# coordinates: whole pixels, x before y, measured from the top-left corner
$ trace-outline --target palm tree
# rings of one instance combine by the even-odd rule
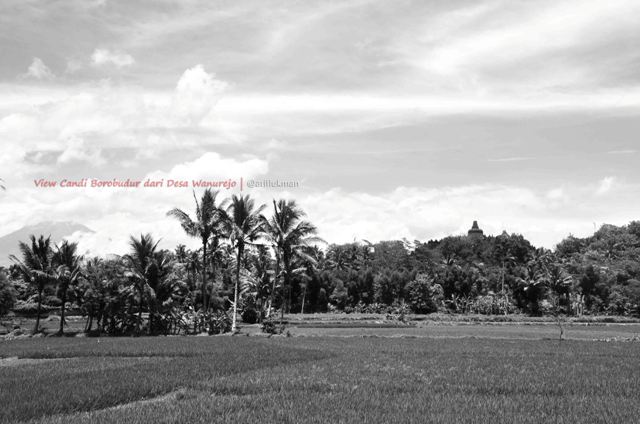
[[[42,294],[46,286],[52,282],[52,253],[50,237],[45,238],[41,235],[37,240],[34,235],[30,235],[31,245],[23,242],[19,242],[19,247],[22,257],[22,261],[13,255],[10,257],[25,281],[35,286],[37,290],[38,297],[37,304],[37,316],[33,334],[37,333],[39,329],[40,316],[41,312]]]
[[[188,253],[185,245],[181,244],[180,244],[178,245],[177,245],[174,252],[177,260],[179,263],[184,264],[187,262],[187,255]]]
[[[543,248],[538,248],[522,269],[523,273],[522,277],[518,278],[518,282],[524,286],[523,291],[526,293],[531,311],[536,315],[539,311],[539,301],[549,284],[549,268],[552,258],[551,253]]]
[[[555,313],[557,316],[560,312],[560,299],[564,294],[567,305],[567,313],[571,313],[570,296],[570,289],[573,283],[573,277],[565,271],[563,262],[553,262],[549,268],[548,273],[547,283],[549,287],[553,292],[555,296],[554,303]]]
[[[139,240],[131,236],[130,241],[131,254],[125,255],[125,259],[128,263],[129,269],[127,276],[132,280],[139,296],[138,322],[137,323],[139,333],[141,329],[143,304],[145,297],[145,292],[149,293],[152,289],[150,280],[155,264],[155,259],[156,249],[159,241],[155,242],[150,234],[141,235]],[[148,328],[151,329],[151,324]]]
[[[180,223],[185,232],[190,236],[199,238],[201,240],[203,252],[202,288],[203,304],[203,310],[207,311],[207,282],[206,278],[208,246],[211,238],[218,239],[223,236],[224,220],[224,202],[216,206],[216,198],[219,192],[206,189],[199,202],[193,193],[196,206],[196,215],[194,220],[185,212],[177,208],[170,210],[166,215],[176,218]]]
[[[92,329],[94,316],[98,322],[98,328],[100,328],[100,319],[101,313],[104,308],[106,295],[106,279],[104,273],[104,263],[100,258],[95,257],[88,260],[86,263],[83,277],[86,287],[82,294],[83,308],[87,315],[87,321],[85,325],[85,332],[90,332]]]
[[[308,221],[303,220],[306,214],[298,206],[294,200],[288,200],[281,199],[277,202],[273,201],[274,210],[273,215],[269,220],[263,218],[263,224],[265,228],[265,234],[275,252],[276,260],[276,270],[269,305],[272,303],[279,271],[280,261],[283,267],[284,281],[282,288],[283,303],[281,310],[281,317],[284,317],[285,289],[290,290],[291,277],[294,271],[291,266],[295,255],[315,264],[315,260],[303,250],[315,243],[325,243],[322,239],[314,236],[317,231],[316,227]]]
[[[238,296],[240,281],[240,270],[241,264],[246,247],[258,239],[263,230],[263,220],[260,214],[266,206],[262,205],[255,207],[255,202],[249,195],[243,196],[239,196],[233,195],[227,211],[228,217],[227,222],[229,239],[236,250],[236,263],[234,297],[232,327],[232,331],[236,332]]]
[[[512,256],[508,255],[502,257],[501,270],[501,293],[503,298],[504,304],[504,314],[508,316],[509,308],[509,303],[507,294],[505,290],[505,286],[506,272],[507,266],[514,266],[516,263],[516,259]]]
[[[61,310],[59,334],[62,335],[64,332],[65,309],[67,298],[67,294],[69,287],[76,283],[80,276],[80,262],[82,258],[76,254],[77,248],[77,243],[70,243],[64,240],[61,245],[57,246],[52,258],[54,279],[57,281],[59,295],[61,302]]]

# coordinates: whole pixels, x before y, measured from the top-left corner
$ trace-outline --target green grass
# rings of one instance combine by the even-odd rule
[[[23,340],[0,343],[0,355],[40,358],[69,358],[43,363],[0,367],[0,404],[4,405],[0,422],[13,422],[33,418],[33,423],[212,423],[293,423],[297,422],[386,423],[391,422],[422,423],[556,423],[633,423],[640,414],[640,343],[612,343],[572,340],[567,341],[514,339],[506,338],[293,337],[289,338],[222,337],[187,337],[120,339],[54,339]],[[103,408],[173,392],[165,398],[113,408]]]
[[[169,337],[129,339],[122,338],[100,339],[32,339],[0,343],[0,357],[6,357],[59,359],[52,362],[43,361],[24,365],[0,366],[0,380],[2,384],[0,392],[0,422],[11,422],[54,414],[93,410],[165,394],[178,388],[199,388],[203,381],[260,368],[324,358],[327,354],[311,350],[302,350],[284,346],[267,345],[264,341],[243,337],[187,338]]]

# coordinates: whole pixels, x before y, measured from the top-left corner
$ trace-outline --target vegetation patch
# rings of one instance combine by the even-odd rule
[[[242,338],[179,338],[99,339],[34,339],[0,343],[0,358],[12,357],[36,359],[49,358],[61,358],[54,363],[44,362],[33,363],[29,366],[9,367],[0,367],[0,379],[7,390],[0,391],[0,422],[7,423],[56,414],[95,410],[159,396],[181,388],[195,388],[203,381],[246,372],[254,369],[325,358],[331,354],[307,349],[301,349],[269,343],[265,340]]]
[[[635,422],[640,410],[637,399],[640,394],[640,344],[575,341],[466,338],[459,339],[367,338],[278,338],[264,339],[228,337],[202,339],[228,346],[220,348],[198,341],[192,347],[198,356],[201,349],[210,349],[215,356],[184,357],[185,363],[196,362],[201,373],[184,370],[182,379],[175,387],[119,401],[116,408],[105,408],[96,400],[104,394],[95,392],[87,381],[94,406],[77,413],[70,409],[62,415],[39,414],[31,423],[168,423],[253,422],[268,423],[296,422],[389,423],[402,416],[402,422],[415,423],[433,422],[438,423],[481,422],[502,423],[578,422],[582,423]],[[124,374],[109,374],[108,367],[121,358],[88,356],[85,363],[76,363],[77,373],[94,372],[98,362],[104,361],[105,373],[113,378],[124,378]],[[44,379],[38,384],[48,386],[50,391],[33,393],[40,396],[46,394],[62,403],[70,403],[69,396],[55,397],[61,386],[51,386],[53,379]],[[16,367],[26,382],[39,379],[44,372],[29,373],[29,367]],[[62,361],[48,371],[62,381],[69,373]],[[149,372],[171,376],[170,363],[151,367]],[[127,390],[128,384],[102,379],[93,385],[110,384],[112,389]],[[209,372],[200,358],[218,363],[219,371]],[[146,387],[149,378],[134,374],[129,378]],[[273,362],[268,352],[296,359]],[[268,366],[250,366],[252,360],[272,364]],[[243,371],[238,370],[237,357],[242,357]],[[32,406],[23,398],[21,402],[23,409]],[[169,350],[181,351],[170,341]],[[201,338],[178,338],[190,342]],[[317,355],[318,348],[330,356]],[[127,339],[110,339],[129,344]],[[4,422],[11,422],[11,418],[5,415]],[[71,399],[79,395],[70,391]]]

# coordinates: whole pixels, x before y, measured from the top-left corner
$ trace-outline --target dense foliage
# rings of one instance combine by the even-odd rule
[[[43,314],[54,309],[61,312],[60,332],[64,331],[64,310],[86,316],[86,332],[120,335],[127,334],[218,333],[234,328],[237,314],[248,324],[274,318],[273,313],[308,313],[334,311],[396,314],[441,312],[487,314],[573,315],[594,314],[639,316],[640,312],[640,221],[621,227],[605,225],[589,238],[567,237],[553,251],[535,247],[520,235],[503,233],[497,236],[453,236],[427,242],[385,241],[373,244],[365,241],[326,246],[295,201],[274,201],[270,212],[247,196],[217,202],[217,193],[207,190],[196,202],[195,218],[177,208],[169,212],[189,235],[202,242],[198,251],[179,245],[172,251],[159,249],[157,241],[148,233],[130,239],[130,253],[121,257],[81,258],[72,242],[54,246],[44,235],[20,244],[21,253],[5,277],[0,271],[0,312]]]

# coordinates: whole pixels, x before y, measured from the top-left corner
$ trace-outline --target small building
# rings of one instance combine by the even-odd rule
[[[484,235],[483,230],[479,228],[478,223],[478,222],[474,220],[473,223],[472,228],[468,231],[468,235],[469,237],[482,238]]]

